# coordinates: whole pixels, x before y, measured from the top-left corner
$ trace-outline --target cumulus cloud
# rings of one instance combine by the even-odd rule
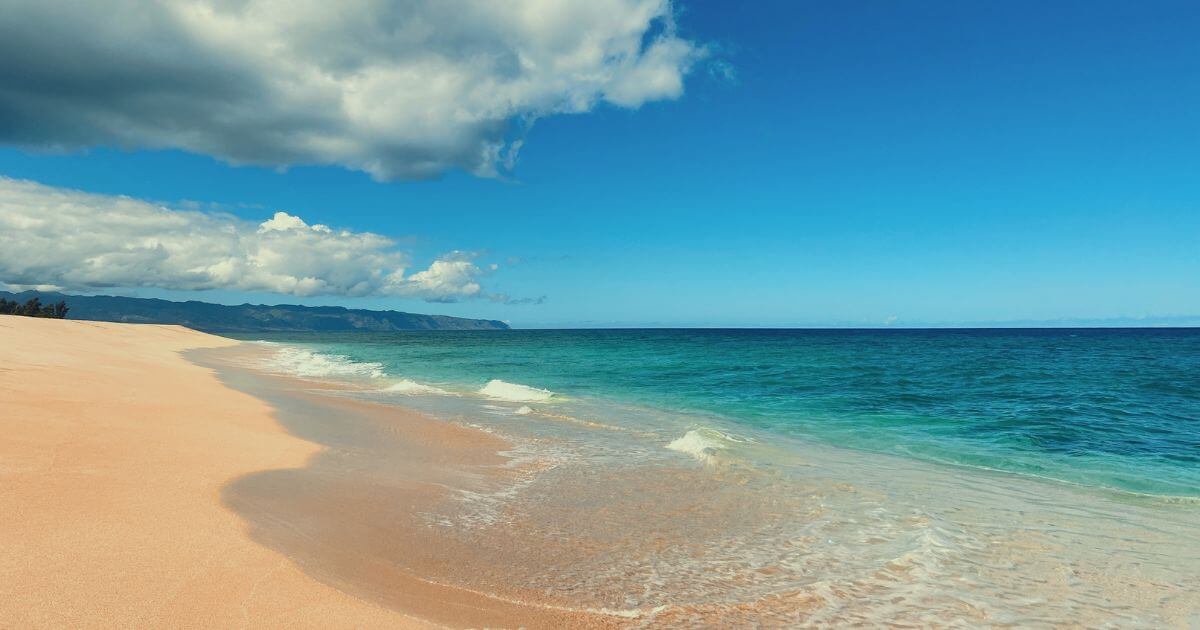
[[[534,119],[554,114],[587,112],[602,102],[633,109],[647,102],[680,97],[685,76],[705,49],[676,34],[670,0],[270,0],[119,0],[63,3],[40,0],[5,0],[0,25],[0,143],[67,150],[106,144],[131,148],[179,148],[232,162],[283,167],[299,164],[338,165],[367,172],[379,180],[432,177],[454,167],[490,177],[511,166],[522,143],[515,127],[526,128]]]
[[[487,296],[479,280],[488,272],[475,264],[472,255],[455,251],[433,262],[428,268],[408,274],[409,259],[390,239],[373,233],[334,229],[324,225],[310,225],[298,217],[281,211],[259,224],[230,215],[174,209],[127,197],[93,194],[0,177],[0,282],[13,286],[87,290],[115,287],[153,287],[178,290],[226,289],[295,295],[396,296],[444,302]]]
[[[453,302],[461,298],[479,296],[483,291],[476,279],[484,272],[471,261],[475,256],[457,252],[453,252],[433,262],[428,269],[412,274],[408,279],[407,283],[409,290],[425,295],[436,296],[433,301]],[[496,270],[495,265],[490,270]]]

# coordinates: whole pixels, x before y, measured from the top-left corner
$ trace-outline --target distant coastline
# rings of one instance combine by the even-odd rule
[[[175,324],[206,332],[219,333],[292,332],[341,332],[362,331],[379,332],[413,330],[508,330],[508,324],[497,320],[474,319],[393,311],[380,311],[329,306],[312,307],[299,305],[226,305],[195,301],[178,302],[161,299],[109,296],[84,296],[40,291],[10,292],[0,291],[0,297],[24,303],[33,297],[50,304],[65,301],[70,308],[68,319],[128,323]]]

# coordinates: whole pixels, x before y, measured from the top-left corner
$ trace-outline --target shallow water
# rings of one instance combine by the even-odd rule
[[[589,399],[593,406],[608,402],[721,418],[733,425],[913,458],[1018,472],[1143,493],[1200,497],[1200,329],[962,330],[833,331],[757,330],[641,330],[370,333],[273,336],[319,352],[294,355],[286,368],[310,377],[366,376],[388,381],[403,379],[460,393],[477,391],[493,380],[555,392],[560,398]]]
[[[502,333],[433,333],[278,337],[258,364],[265,369],[342,383],[357,398],[409,407],[505,436],[511,473],[455,488],[456,499],[420,515],[421,526],[467,550],[486,571],[441,574],[436,579],[507,598],[532,589],[557,606],[617,612],[632,625],[887,623],[919,626],[980,624],[1187,627],[1200,621],[1200,506],[1197,477],[1200,335],[1194,331],[517,331]]]

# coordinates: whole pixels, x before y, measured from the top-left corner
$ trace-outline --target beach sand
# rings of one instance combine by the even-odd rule
[[[0,317],[0,628],[117,627],[523,627],[527,628],[876,626],[1197,627],[1196,526],[1191,505],[1163,505],[1001,474],[967,474],[910,460],[813,444],[777,452],[768,443],[744,442],[745,457],[696,457],[670,447],[677,430],[648,438],[617,426],[569,422],[570,416],[547,414],[532,423],[483,399],[447,397],[433,419],[398,403],[383,378],[353,382],[306,380],[272,371],[280,346],[238,342],[175,327]]]
[[[402,410],[334,400],[293,400],[297,415],[280,414],[277,406],[223,384],[213,371],[183,358],[182,352],[233,346],[238,342],[173,326],[119,324],[0,316],[0,549],[0,627],[504,627],[607,626],[616,623],[610,616],[551,609],[489,597],[422,579],[422,567],[453,561],[456,556],[407,538],[402,522],[444,494],[440,477],[472,469],[500,469],[502,441],[486,433],[435,421]],[[396,447],[398,466],[427,467],[420,479],[343,461],[352,448],[335,448],[337,467],[319,465],[337,439]],[[341,432],[305,420],[304,407],[333,418],[355,415],[369,419]],[[393,548],[424,550],[403,566],[373,562],[372,554]]]

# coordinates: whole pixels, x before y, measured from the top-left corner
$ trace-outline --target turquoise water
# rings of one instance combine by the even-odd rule
[[[958,466],[992,469],[1141,494],[1200,497],[1200,329],[1056,329],[1050,330],[638,330],[276,334],[247,337],[298,345],[320,354],[303,359],[309,376],[343,376],[413,381],[454,393],[474,393],[493,379],[554,392],[553,400],[587,401],[594,416],[608,402],[625,415],[637,408],[696,418],[696,424],[740,428],[761,438],[774,435]]]
[[[288,388],[424,411],[442,420],[493,433],[505,443],[498,467],[454,477],[438,463],[430,470],[447,497],[407,523],[466,554],[435,579],[507,598],[525,597],[511,585],[526,585],[557,608],[615,611],[645,627],[839,627],[844,626],[1199,627],[1200,596],[1200,330],[614,330],[272,335],[268,344],[228,348],[230,365],[300,377],[263,380]],[[358,471],[371,457],[343,444],[329,447]]]

